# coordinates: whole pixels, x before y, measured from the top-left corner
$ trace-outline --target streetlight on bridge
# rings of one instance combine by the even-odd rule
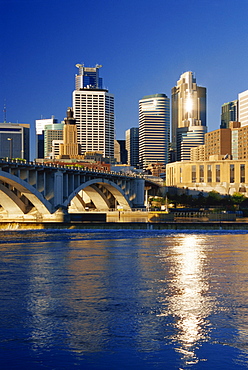
[[[13,138],[7,138],[7,139],[9,142],[9,158],[12,159],[13,153],[13,148],[12,141],[13,143]]]

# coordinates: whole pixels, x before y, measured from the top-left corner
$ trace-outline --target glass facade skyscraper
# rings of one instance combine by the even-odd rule
[[[132,127],[125,132],[126,145],[127,155],[127,159],[128,165],[136,167],[139,163],[139,128],[137,127]]]
[[[197,130],[197,134],[199,131],[206,132],[206,87],[199,87],[196,83],[196,79],[193,75],[193,73],[189,71],[182,74],[177,82],[176,86],[172,88],[171,94],[172,112],[172,147],[175,152],[176,150],[176,160],[181,160],[181,150],[182,152],[181,144],[183,137],[187,137],[187,141],[190,136],[194,137],[193,132]],[[203,143],[195,141],[192,145],[200,145]],[[184,135],[190,130],[191,135]],[[200,130],[199,126],[203,126]]]
[[[222,105],[221,110],[221,128],[229,128],[229,122],[232,121],[238,121],[238,100],[234,100],[234,101],[229,102]]]
[[[143,97],[139,102],[139,157],[140,165],[144,168],[153,163],[158,163],[167,164],[169,161],[169,152],[170,130],[170,107],[169,98],[164,94],[156,94]]]

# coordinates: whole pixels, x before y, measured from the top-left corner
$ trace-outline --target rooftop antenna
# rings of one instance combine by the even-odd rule
[[[5,124],[6,122],[6,98],[4,101],[3,115],[3,118]]]

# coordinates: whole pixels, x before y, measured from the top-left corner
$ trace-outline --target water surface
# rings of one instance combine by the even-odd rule
[[[1,369],[186,369],[247,369],[248,353],[248,237],[246,233],[204,232],[136,231],[132,230],[78,231],[0,231],[0,358]]]

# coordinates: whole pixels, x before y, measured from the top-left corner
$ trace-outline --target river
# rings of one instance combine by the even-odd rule
[[[0,231],[0,369],[119,369],[162,369],[244,369],[248,367],[248,234],[244,232],[187,232],[144,230],[74,230]]]

